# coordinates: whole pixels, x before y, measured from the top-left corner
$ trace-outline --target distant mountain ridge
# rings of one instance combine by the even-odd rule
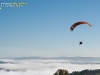
[[[12,62],[8,62],[0,61],[0,64],[8,64],[6,63],[14,64]]]
[[[78,56],[74,57],[43,57],[39,56],[35,56],[33,57],[26,57],[14,58],[12,59],[73,59],[71,60],[75,59],[73,60],[82,59],[82,60],[86,59],[90,60],[95,59],[99,59],[100,61],[100,57],[82,57]]]

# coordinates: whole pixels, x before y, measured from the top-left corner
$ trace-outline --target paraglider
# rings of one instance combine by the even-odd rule
[[[88,26],[92,27],[92,25],[90,23],[82,21],[78,22],[77,22],[73,24],[70,28],[70,31],[72,31],[78,26],[83,24],[87,24]],[[79,42],[79,45],[84,44],[81,42],[83,41]]]

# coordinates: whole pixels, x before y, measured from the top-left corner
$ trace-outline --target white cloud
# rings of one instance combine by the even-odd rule
[[[39,59],[41,60],[37,59],[39,60],[19,60],[5,59],[1,59],[1,61],[8,62],[12,62],[15,64],[6,63],[8,64],[0,64],[0,68],[2,68],[12,70],[21,70],[19,71],[13,71],[7,72],[3,70],[0,71],[0,75],[53,75],[53,74],[56,70],[60,68],[61,69],[66,69],[70,72],[75,71],[80,71],[86,69],[99,69],[100,67],[100,65],[98,64],[81,64],[83,65],[79,64],[71,64],[71,62],[75,62],[76,61],[68,60],[52,60],[54,59],[45,60]],[[22,71],[22,70],[26,70],[27,71]],[[93,60],[91,63],[94,62]],[[81,62],[85,62],[83,61],[81,61]],[[80,59],[79,61],[80,63]]]

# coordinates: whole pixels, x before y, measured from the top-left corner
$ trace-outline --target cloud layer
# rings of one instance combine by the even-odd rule
[[[21,60],[17,59],[0,59],[0,75],[53,75],[53,73],[59,69],[67,69],[70,73],[74,71],[80,71],[84,69],[99,69],[100,67],[100,63],[99,65],[100,61],[100,58],[94,58],[90,59],[87,57],[83,58],[85,59],[78,57],[77,58],[75,57],[72,58],[68,57],[65,59],[66,58],[62,59],[64,58],[58,59],[54,58],[50,59],[49,58],[43,59],[37,59],[39,58],[35,59],[19,59]]]

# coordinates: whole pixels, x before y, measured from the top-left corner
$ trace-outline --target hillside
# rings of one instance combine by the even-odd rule
[[[75,71],[71,73],[70,74],[67,70],[63,69],[59,69],[52,75],[100,75],[100,69],[90,70],[86,69],[86,70],[79,71]]]

